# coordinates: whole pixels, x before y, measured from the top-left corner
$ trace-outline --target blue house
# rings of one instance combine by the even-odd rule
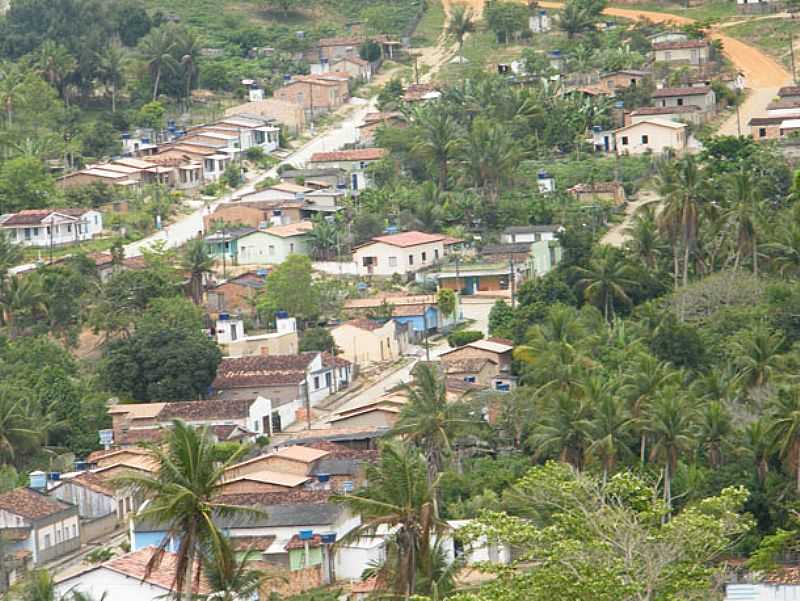
[[[214,259],[222,260],[224,255],[226,260],[235,263],[239,257],[238,240],[256,231],[256,228],[248,227],[237,227],[239,228],[222,229],[206,236],[204,240],[209,253]]]
[[[438,329],[440,325],[439,318],[439,310],[435,305],[427,304],[421,304],[417,305],[401,305],[393,307],[392,318],[397,324],[408,324],[409,331],[414,334],[423,334],[427,328],[429,332]]]

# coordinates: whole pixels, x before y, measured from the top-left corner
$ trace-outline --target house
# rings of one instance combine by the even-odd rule
[[[336,110],[345,103],[349,96],[342,88],[341,82],[320,76],[299,76],[275,91],[274,95],[276,99],[286,102],[293,103],[303,108],[307,120]]]
[[[212,125],[203,128],[208,131],[214,131],[236,133],[238,137],[236,147],[243,151],[256,147],[261,149],[268,154],[280,147],[280,128],[264,118],[259,118],[240,116],[229,116],[217,121]]]
[[[204,143],[197,136],[192,142],[182,139],[179,143],[167,144],[160,146],[158,152],[147,159],[154,162],[159,163],[174,161],[193,167],[193,163],[200,163],[202,167],[202,175],[204,183],[217,181],[234,159],[232,155],[221,151],[217,144]]]
[[[767,106],[767,115],[793,115],[799,111],[800,111],[800,100],[790,99],[778,99],[770,102]]]
[[[145,430],[151,432],[169,428],[174,420],[179,419],[191,425],[199,427],[207,427],[213,432],[217,426],[238,427],[237,436],[230,436],[235,432],[234,428],[222,428],[218,431],[226,440],[246,438],[252,441],[257,436],[270,432],[270,402],[259,396],[254,397],[231,399],[216,399],[200,401],[136,404],[119,404],[110,406],[108,412],[112,419],[112,427],[115,442]]]
[[[327,451],[328,454],[316,460],[307,473],[319,482],[321,475],[333,490],[346,492],[355,488],[359,488],[367,483],[366,472],[366,465],[379,461],[379,451],[372,449],[353,449],[340,444],[328,442],[317,442],[306,445],[315,449]]]
[[[401,274],[413,272],[437,263],[445,257],[447,237],[440,234],[432,234],[415,231],[405,232],[374,237],[369,241],[353,248],[353,261],[356,263],[359,275],[368,275],[391,276],[396,273]]]
[[[676,121],[686,123],[690,123],[698,125],[705,121],[707,114],[698,106],[691,104],[680,106],[661,106],[641,107],[631,112],[629,116],[630,120],[629,124],[633,124],[653,118]]]
[[[280,264],[293,254],[309,255],[311,251],[311,231],[314,225],[309,221],[303,221],[298,223],[273,226],[263,231],[252,234],[243,238],[239,244],[239,264],[257,263]]]
[[[213,259],[221,261],[226,261],[232,264],[236,264],[240,255],[239,244],[239,240],[257,231],[254,227],[233,227],[229,229],[222,228],[204,237],[204,241],[209,254]]]
[[[646,153],[661,154],[669,151],[679,155],[686,151],[688,143],[688,134],[686,124],[655,118],[651,118],[619,129],[615,131],[616,148],[619,155],[628,154],[642,154]]]
[[[92,599],[105,599],[117,601],[155,601],[165,599],[175,594],[174,585],[178,563],[178,557],[174,552],[166,551],[157,568],[151,571],[147,568],[153,554],[157,552],[156,546],[148,546],[95,565],[57,582],[55,588],[57,598],[64,598],[74,592],[81,593]],[[193,585],[193,594],[206,596],[213,592],[205,577],[201,576],[199,583]]]
[[[305,204],[302,208],[301,212],[304,219],[313,219],[314,216],[319,215],[326,216],[337,213],[342,210],[345,196],[345,192],[339,189],[328,187],[315,190],[304,195]]]
[[[219,493],[224,495],[248,493],[283,492],[301,487],[312,480],[309,476],[299,475],[265,469],[258,471],[254,471],[241,474],[232,474],[224,478],[223,482],[218,488]]]
[[[407,122],[403,113],[396,111],[391,112],[378,112],[368,113],[364,118],[363,124],[358,126],[358,141],[365,146],[372,146],[375,142],[375,133],[381,127],[393,127],[404,128],[408,126]]]
[[[556,240],[559,234],[564,231],[564,226],[556,223],[551,225],[538,225],[510,226],[505,228],[501,235],[501,242],[510,244],[517,243],[530,243],[542,240]]]
[[[653,102],[656,106],[667,107],[680,107],[690,105],[698,107],[704,115],[710,115],[714,113],[716,108],[716,97],[712,88],[703,86],[688,86],[690,87],[668,88],[661,88],[654,91],[652,95]]]
[[[525,263],[513,264],[509,261],[499,263],[467,264],[456,267],[448,266],[431,275],[437,282],[438,289],[450,289],[468,297],[477,293],[500,293],[496,296],[503,296],[510,293],[512,268],[514,275],[514,281],[519,284],[525,277]]]
[[[392,428],[400,417],[401,409],[396,403],[389,402],[379,399],[366,405],[340,411],[328,418],[328,422],[335,427],[353,428],[366,427],[385,430]]]
[[[606,92],[612,95],[616,94],[620,90],[625,90],[641,84],[645,78],[650,77],[650,72],[639,70],[618,70],[602,74],[600,77],[599,86],[603,88]]]
[[[409,103],[425,102],[438,99],[442,94],[434,85],[425,83],[418,83],[416,84],[410,84],[406,89],[402,98],[404,102]]]
[[[435,331],[455,324],[459,313],[458,298],[456,296],[456,307],[452,315],[445,315],[438,309],[437,298],[433,295],[406,295],[382,294],[374,297],[353,299],[346,300],[343,307],[345,313],[351,317],[373,317],[386,308],[390,308],[391,319],[402,325],[408,324],[410,335],[418,337],[426,331]]]
[[[800,110],[796,113],[791,115],[773,115],[762,117],[752,117],[748,123],[751,131],[751,135],[756,141],[763,140],[772,140],[781,138],[787,130],[791,130],[791,121],[800,119]]]
[[[302,212],[305,202],[296,198],[296,194],[281,192],[274,190],[264,190],[260,192],[246,195],[241,199],[235,202],[220,204],[211,214],[204,216],[204,231],[209,232],[223,224],[231,225],[231,230],[242,226],[254,229],[266,229],[271,226],[296,223],[302,220]]]
[[[271,417],[269,433],[279,432],[283,426],[293,423],[297,417],[298,412],[303,413],[307,407],[314,407],[331,394],[348,385],[352,375],[349,364],[343,362],[350,359],[344,354],[334,360],[328,355],[316,351],[292,355],[266,355],[225,358],[220,363],[212,388],[219,399],[228,401],[235,399],[250,399],[261,396],[269,400],[267,412]]]
[[[608,153],[613,152],[616,150],[613,130],[608,130],[598,125],[591,128],[592,140],[592,145],[595,151]]]
[[[528,261],[531,255],[532,242],[517,242],[514,243],[486,244],[479,251],[480,260],[488,263],[501,264],[508,264],[511,260],[516,264],[524,263]]]
[[[280,124],[292,135],[296,135],[304,130],[306,126],[305,112],[302,106],[298,106],[296,103],[279,100],[275,98],[270,98],[261,100],[249,102],[225,109],[225,117],[256,117],[264,119],[268,122]]]
[[[532,33],[546,33],[552,30],[552,21],[547,11],[543,9],[538,9],[534,14],[529,17],[529,28]]]
[[[31,555],[33,564],[38,566],[78,550],[81,544],[80,520],[77,506],[44,495],[47,479],[43,472],[34,472],[30,474],[31,488],[18,488],[0,495],[0,536],[7,540],[10,551],[28,551]]]
[[[62,208],[58,209],[30,209],[0,217],[0,229],[11,241],[25,246],[42,247],[60,246],[90,240],[101,233],[103,229],[102,213],[94,209],[86,209]]]
[[[477,357],[475,358],[450,358],[452,359],[442,358],[441,360],[443,371],[446,378],[457,378],[469,383],[479,385],[484,388],[491,388],[493,382],[500,374],[500,368],[497,360],[490,357]]]
[[[215,328],[217,342],[224,356],[234,358],[255,355],[293,355],[298,352],[299,340],[297,332],[296,320],[280,311],[275,319],[276,325],[275,331],[252,335],[248,335],[245,331],[244,321],[240,319],[233,319],[227,314],[223,313],[219,314]]]
[[[372,78],[373,73],[371,63],[357,56],[348,56],[337,60],[331,64],[333,71],[338,72],[348,73],[351,78],[363,82],[369,82]]]
[[[278,448],[266,454],[259,455],[233,465],[226,469],[224,477],[226,481],[231,481],[245,476],[267,472],[292,475],[300,477],[306,480],[320,460],[329,455],[328,451],[307,446],[297,445],[291,445]]]
[[[347,58],[358,58],[361,45],[365,43],[366,39],[359,37],[335,37],[320,39],[315,46],[306,52],[305,59],[310,63],[322,63],[333,64],[342,59]]]
[[[513,342],[507,339],[494,337],[476,341],[440,354],[440,360],[444,366],[455,364],[460,361],[480,359],[489,359],[495,362],[498,370],[497,374],[492,376],[491,385],[492,389],[504,391],[516,385],[516,378],[511,374]],[[474,371],[475,379],[477,384],[480,371]],[[478,364],[469,364],[470,368],[475,368]]]
[[[689,39],[652,43],[654,61],[658,63],[685,64],[697,66],[708,62],[710,54],[710,47],[707,41],[703,40]]]
[[[336,345],[341,351],[341,357],[361,366],[379,362],[394,361],[406,353],[408,344],[408,334],[407,327],[398,324],[393,320],[389,320],[384,323],[366,319],[353,319],[336,326],[330,331]]]
[[[682,31],[676,30],[665,30],[654,34],[649,37],[651,44],[656,44],[668,42],[677,42],[689,40],[688,34]]]
[[[626,197],[623,185],[619,182],[595,182],[591,183],[580,183],[568,189],[567,192],[571,195],[579,202],[583,204],[610,204],[611,206],[618,207],[626,202]]]
[[[781,4],[772,0],[737,0],[737,11],[742,13],[749,14],[772,12],[779,10],[781,6]]]
[[[563,251],[559,241],[550,241],[543,240],[532,243],[527,265],[528,272],[527,276],[531,278],[544,276],[555,268],[562,261]]]
[[[64,189],[72,187],[90,185],[99,183],[125,190],[137,191],[141,189],[143,183],[138,179],[130,178],[127,173],[122,173],[115,170],[110,170],[94,167],[96,168],[86,169],[67,174],[58,178],[55,183],[59,188]]]
[[[314,153],[309,160],[309,165],[315,168],[330,169],[340,169],[348,173],[348,187],[354,193],[366,188],[370,187],[371,183],[366,172],[369,166],[385,157],[387,152],[385,148],[365,148],[363,149],[345,150]]]
[[[302,181],[306,187],[325,188],[346,188],[348,178],[347,174],[344,170],[336,168],[306,168],[302,169],[289,169],[281,171],[279,175],[282,182],[295,182]]]
[[[210,287],[206,291],[206,305],[209,311],[213,313],[226,312],[224,313],[250,314],[254,312],[254,305],[257,294],[265,286],[265,276],[259,272],[249,271],[229,279]]]
[[[63,477],[47,491],[48,496],[56,498],[63,502],[77,506],[81,525],[81,542],[88,542],[109,534],[123,525],[126,517],[138,509],[138,500],[132,491],[114,486],[107,477],[88,471],[83,471],[72,477]]]

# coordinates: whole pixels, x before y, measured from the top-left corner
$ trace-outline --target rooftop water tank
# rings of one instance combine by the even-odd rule
[[[313,531],[311,530],[300,530],[298,534],[298,538],[302,541],[308,541],[312,539],[313,535]]]
[[[45,491],[47,484],[47,474],[42,471],[34,471],[29,474],[30,488],[36,490]]]
[[[321,535],[321,541],[325,544],[332,544],[336,542],[337,534],[335,533],[325,533]]]
[[[276,319],[286,319],[290,316],[289,315],[287,311],[276,311],[275,315]]]

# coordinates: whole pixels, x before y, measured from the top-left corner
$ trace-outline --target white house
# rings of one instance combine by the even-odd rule
[[[39,565],[80,549],[80,528],[78,507],[47,496],[43,492],[46,487],[47,479],[45,472],[34,472],[30,474],[31,486],[37,488],[18,488],[0,495],[0,536],[10,542],[10,547],[15,551],[25,551],[31,554],[34,565]]]
[[[710,48],[708,43],[704,40],[690,39],[653,43],[653,53],[654,61],[666,63],[700,65],[708,62],[710,54]]]
[[[761,582],[757,583],[747,583],[727,584],[725,587],[725,601],[800,601],[800,584],[784,582]]]
[[[501,242],[506,244],[521,243],[530,243],[537,242],[541,240],[549,241],[556,240],[559,233],[564,231],[564,226],[557,224],[550,225],[540,225],[510,226],[504,229],[501,235]]]
[[[0,230],[8,236],[12,242],[16,242],[25,246],[46,247],[70,244],[91,239],[102,232],[103,226],[102,214],[98,211],[93,209],[83,209],[65,208],[63,209],[31,209],[0,217]]]
[[[173,586],[176,574],[177,556],[171,552],[165,553],[157,569],[148,574],[147,565],[156,549],[153,545],[112,559],[71,576],[56,583],[56,598],[66,597],[72,592],[84,593],[91,599],[105,599],[116,601],[154,601],[167,598],[174,593]],[[197,595],[205,597],[212,591],[204,577],[194,591]]]
[[[687,150],[688,139],[687,124],[656,118],[651,118],[619,129],[615,131],[617,154],[643,154],[647,153],[660,154],[671,151],[679,155]]]
[[[382,148],[363,148],[365,149],[344,150],[329,152],[314,153],[309,160],[309,166],[316,168],[329,168],[342,169],[348,174],[349,188],[355,193],[372,185],[366,173],[366,169],[375,162],[383,158],[386,154],[386,149]]]
[[[432,234],[414,231],[373,237],[370,241],[353,248],[353,261],[356,263],[359,275],[371,275],[390,276],[396,273],[401,274],[413,272],[432,265],[443,259],[447,248],[449,239],[445,236],[440,234]]]
[[[552,26],[551,19],[546,10],[541,9],[536,12],[536,14],[529,17],[529,29],[534,33],[546,33],[552,30]]]

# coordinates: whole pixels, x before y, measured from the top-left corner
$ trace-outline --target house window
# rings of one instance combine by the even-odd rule
[[[320,387],[320,380],[319,376],[315,376],[313,380],[314,390],[318,390]]]
[[[465,376],[464,379],[465,382],[471,383],[475,383],[476,381],[476,377],[474,376]]]
[[[94,224],[97,225],[99,224],[99,221],[98,216],[94,216]]]
[[[40,228],[36,227],[34,227],[33,230],[33,235],[38,238],[40,234]]]
[[[628,137],[626,136],[622,136],[621,139],[621,145],[626,146],[628,145]]]
[[[275,254],[275,246],[273,245],[269,245],[268,249],[268,253],[271,257],[272,256]]]
[[[408,263],[409,265],[413,265],[414,264],[413,255],[410,254],[408,257]]]
[[[641,143],[644,144],[648,144],[649,140],[649,136],[647,135],[642,135],[641,138]]]
[[[294,243],[290,243],[290,248],[289,252],[292,253],[294,253],[295,249],[295,247]]]
[[[331,372],[326,372],[325,377],[325,383],[326,387],[330,388],[332,384],[332,376]]]
[[[76,538],[77,536],[77,527],[74,523],[72,526],[72,538]],[[130,499],[128,499],[129,504],[130,503]]]
[[[24,228],[24,236],[26,240],[30,240],[31,238],[31,228]]]
[[[758,129],[758,135],[761,139],[762,138],[766,137],[767,133],[767,132],[766,128],[762,127]]]
[[[43,547],[46,549],[50,547],[51,545],[51,535],[49,534],[45,534],[44,539],[44,543]]]
[[[421,258],[423,263],[426,261],[427,257],[426,252],[423,251],[421,254]]]
[[[683,106],[684,104],[684,100],[682,98],[678,98],[677,101],[677,106]]]
[[[397,257],[395,256],[392,256],[388,257],[388,263],[389,267],[396,267],[397,265]]]
[[[259,430],[259,421],[257,420],[256,419],[253,423],[253,431],[256,432]]]
[[[71,224],[67,224],[67,232],[70,233],[72,232],[72,226]]]
[[[434,260],[438,260],[439,258],[439,251],[438,249],[434,249]]]

